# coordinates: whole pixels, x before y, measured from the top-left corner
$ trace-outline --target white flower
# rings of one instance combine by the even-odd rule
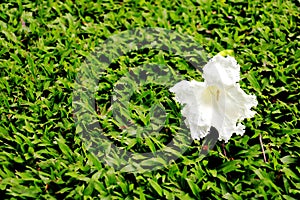
[[[182,111],[182,115],[186,117],[185,124],[190,128],[192,139],[200,139],[206,136],[209,132],[211,126],[213,126],[219,131],[219,140],[225,140],[227,143],[233,133],[243,135],[245,127],[240,123],[243,119],[253,117],[256,113],[250,109],[258,104],[255,95],[248,95],[241,89],[239,84],[240,76],[240,67],[235,59],[229,56],[225,57],[220,55],[216,55],[204,66],[203,71],[204,82],[198,82],[194,80],[190,81],[183,80],[171,88],[170,91],[175,93],[175,97],[178,102],[184,105]]]

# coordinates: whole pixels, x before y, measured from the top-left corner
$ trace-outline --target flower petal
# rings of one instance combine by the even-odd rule
[[[212,85],[217,84],[221,87],[222,87],[236,83],[240,80],[240,67],[237,63],[237,62],[234,58],[229,56],[225,57],[224,57],[220,55],[216,55],[204,66],[203,71],[203,76],[208,85]]]
[[[190,129],[191,133],[193,139],[198,139],[202,138],[206,136],[210,128],[212,112],[213,112],[213,107],[211,96],[204,82],[199,82],[192,80],[191,82],[184,80],[171,87],[170,91],[175,93],[175,99],[184,106],[182,110],[182,114],[185,118],[186,116],[185,123]]]
[[[245,128],[240,122],[246,118],[250,118],[254,116],[255,112],[250,109],[258,104],[255,95],[248,95],[239,87],[239,83],[234,85],[223,90],[220,89],[220,99],[218,103],[218,108],[214,110],[217,111],[217,115],[224,117],[221,125],[216,124],[220,122],[213,121],[212,124],[216,127],[219,132],[219,140],[223,140],[228,141],[234,132],[239,135],[243,135]]]

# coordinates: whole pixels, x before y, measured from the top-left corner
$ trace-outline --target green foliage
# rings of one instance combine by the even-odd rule
[[[298,166],[300,153],[299,104],[300,63],[299,36],[299,2],[274,0],[269,2],[253,1],[223,1],[200,0],[184,1],[93,1],[89,0],[45,1],[13,1],[5,0],[0,5],[0,187],[0,195],[2,199],[255,199],[298,199],[300,192],[300,167]],[[241,87],[249,93],[254,93],[258,99],[257,114],[253,119],[243,121],[247,128],[244,136],[235,136],[225,146],[226,156],[220,141],[205,158],[198,157],[201,150],[200,141],[194,141],[182,157],[170,163],[164,163],[165,168],[150,172],[138,173],[121,173],[99,161],[96,156],[84,150],[81,138],[76,132],[73,116],[72,103],[72,94],[76,75],[89,53],[97,48],[106,39],[122,31],[138,27],[159,27],[177,31],[191,36],[204,47],[211,57],[220,52],[226,55],[234,55],[241,67]],[[153,81],[136,90],[130,103],[130,113],[123,112],[140,125],[150,124],[151,114],[150,106],[155,104],[164,106],[168,114],[163,132],[144,140],[122,137],[118,121],[113,121],[110,105],[114,85],[122,76],[138,66],[152,62],[158,62],[166,64],[174,71],[182,74],[187,79],[201,80],[201,74],[180,57],[166,52],[148,49],[143,51],[134,51],[117,59],[104,74],[99,83],[99,92],[96,96],[100,121],[108,136],[115,140],[117,144],[132,151],[147,152],[155,151],[165,144],[178,130],[178,121],[180,117],[180,107],[171,97],[169,91]],[[259,137],[261,133],[267,160],[266,164],[263,160]],[[154,162],[165,162],[159,159]]]

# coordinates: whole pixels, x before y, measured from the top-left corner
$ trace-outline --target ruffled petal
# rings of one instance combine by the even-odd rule
[[[178,102],[184,106],[182,110],[182,114],[185,118],[185,124],[190,128],[191,134],[193,139],[200,139],[206,136],[210,128],[210,124],[213,110],[212,97],[205,84],[205,83],[192,80],[191,82],[184,80],[171,87],[170,91],[176,93],[175,98]]]
[[[234,58],[229,56],[225,57],[224,57],[220,55],[216,55],[204,66],[203,71],[203,77],[209,86],[210,85],[219,85],[219,87],[223,87],[226,86],[231,85],[238,82],[240,79],[240,67],[237,62]]]

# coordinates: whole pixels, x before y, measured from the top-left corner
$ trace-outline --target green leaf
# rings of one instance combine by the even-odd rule
[[[296,163],[297,159],[292,157],[288,155],[289,156],[285,156],[280,159],[281,162],[285,164],[287,164]]]
[[[253,71],[251,71],[246,75],[248,76],[246,76],[248,80],[255,90],[259,92],[261,91],[261,88],[259,83],[257,79],[257,73]]]
[[[198,197],[200,193],[200,188],[194,183],[195,182],[189,179],[186,179],[191,190],[193,194],[197,197]]]
[[[68,192],[74,188],[68,187],[64,187],[66,188],[63,188],[55,193],[58,194],[63,194],[67,192]]]
[[[57,138],[56,137],[57,144],[58,142],[59,147],[63,154],[67,156],[68,159],[73,160],[72,153],[72,152],[68,145],[65,144],[65,139],[64,139],[61,137]]]
[[[154,189],[159,195],[160,196],[162,197],[163,190],[162,189],[158,183],[151,179],[148,179],[149,182],[152,188],[154,188]]]
[[[88,184],[86,188],[85,188],[83,193],[85,197],[86,196],[90,196],[93,192],[94,188],[94,182],[92,179]]]

